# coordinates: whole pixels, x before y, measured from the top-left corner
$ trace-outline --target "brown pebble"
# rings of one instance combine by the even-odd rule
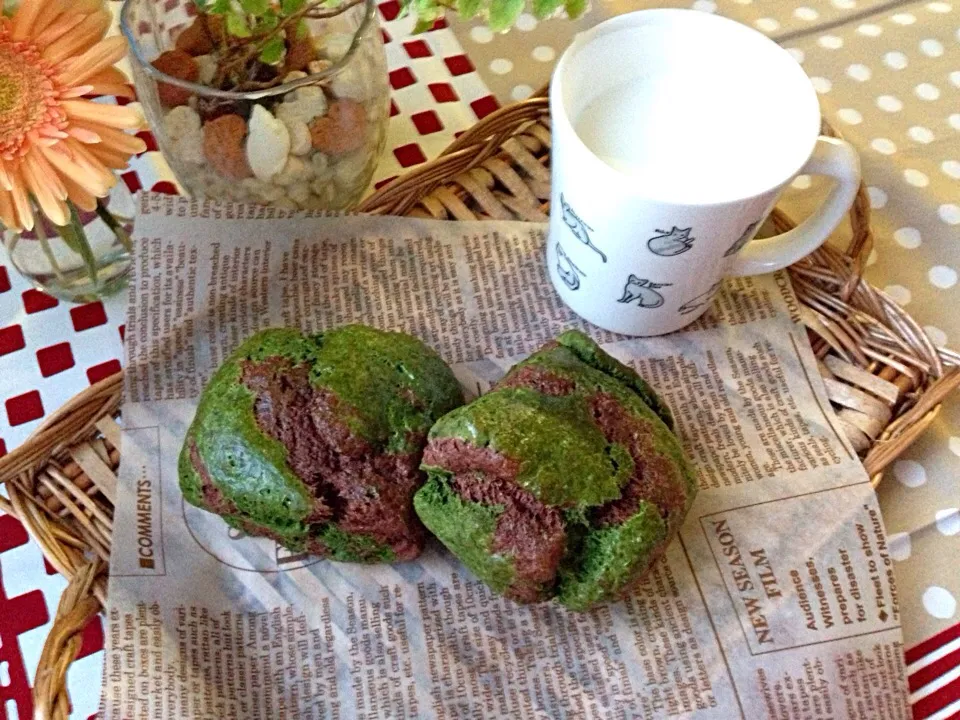
[[[214,48],[213,39],[208,31],[206,15],[198,15],[193,22],[180,33],[176,40],[176,47],[194,57],[210,53]]]
[[[253,175],[246,158],[245,143],[247,132],[247,124],[241,116],[232,114],[220,117],[203,125],[203,147],[204,155],[212,167],[223,176],[233,179],[244,179]]]
[[[286,31],[287,43],[287,51],[284,63],[282,74],[286,74],[295,71],[302,71],[306,69],[309,63],[317,59],[317,52],[312,39],[309,35],[298,39],[296,29]]]
[[[152,63],[155,68],[169,76],[193,82],[197,81],[199,74],[199,68],[195,60],[188,54],[182,50],[177,49],[164,52]],[[187,104],[192,94],[189,90],[161,82],[158,86],[159,100],[168,107],[175,107]]]
[[[343,99],[331,103],[327,115],[314,119],[310,125],[311,139],[313,147],[320,151],[331,154],[344,154],[359,149],[366,139],[367,118],[363,105],[353,100]]]

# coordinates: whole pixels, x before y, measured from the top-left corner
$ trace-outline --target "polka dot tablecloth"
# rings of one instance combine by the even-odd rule
[[[497,35],[478,23],[451,22],[421,36],[410,36],[412,21],[399,17],[399,3],[389,0],[379,5],[393,92],[388,147],[375,178],[380,183],[436,155],[458,133],[504,103],[526,97],[547,81],[557,56],[577,32],[615,14],[646,7],[687,7],[720,13],[753,26],[781,42],[812,77],[826,116],[860,149],[874,213],[877,247],[868,270],[870,281],[907,306],[937,344],[960,344],[960,289],[956,288],[960,263],[960,1],[901,3],[885,0],[712,0],[649,2],[642,0],[597,0],[581,20],[539,22],[523,13],[511,34]],[[960,571],[956,562],[960,532],[960,402],[946,406],[933,428],[889,473],[879,492],[899,582],[911,696],[916,718],[960,718]],[[122,354],[124,300],[71,307],[30,289],[0,257],[0,454],[18,446],[46,415],[89,384],[117,370]],[[0,516],[0,718],[30,718],[29,687],[64,580],[45,564],[39,550],[13,518]],[[81,656],[68,675],[76,718],[89,718],[97,709],[102,669],[102,627],[98,619],[86,629]],[[176,190],[157,152],[145,153],[124,178],[131,189]],[[823,189],[816,178],[800,177],[783,200],[788,212],[798,217],[814,206]]]
[[[876,245],[866,277],[909,310],[936,344],[958,349],[960,341],[960,0],[929,2],[891,2],[887,0],[698,0],[651,2],[644,0],[596,0],[586,15],[574,23],[551,20],[539,23],[524,14],[511,34],[495,35],[477,22],[452,26],[494,94],[504,101],[524,98],[547,82],[555,59],[576,33],[612,15],[651,7],[683,7],[722,14],[759,29],[781,43],[805,69],[819,95],[824,114],[860,151],[872,206]],[[912,701],[916,718],[960,718],[960,540],[960,402],[953,398],[924,437],[889,472],[878,493],[896,565]],[[799,177],[780,203],[793,217],[802,217],[817,205],[825,188],[817,178]]]

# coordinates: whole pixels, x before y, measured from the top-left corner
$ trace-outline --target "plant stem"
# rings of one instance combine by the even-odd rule
[[[64,281],[64,275],[51,249],[44,224],[44,219],[37,217],[34,229],[42,249],[56,276],[60,281]]]
[[[87,239],[85,230],[73,203],[68,201],[67,205],[70,210],[70,221],[67,225],[58,227],[61,239],[75,252],[81,256],[87,268],[89,278],[93,284],[97,284],[98,272],[96,258]]]
[[[110,229],[127,252],[133,252],[133,246],[131,238],[120,222],[111,214],[109,210],[103,203],[101,199],[97,199],[96,213],[101,219]]]

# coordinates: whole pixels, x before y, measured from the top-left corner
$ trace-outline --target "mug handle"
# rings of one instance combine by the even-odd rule
[[[735,257],[726,273],[730,276],[747,276],[768,273],[789,266],[819,248],[839,224],[852,205],[860,185],[861,175],[859,158],[854,148],[846,141],[821,135],[810,158],[799,173],[829,176],[836,182],[821,207],[810,217],[790,231],[768,238],[752,240]]]

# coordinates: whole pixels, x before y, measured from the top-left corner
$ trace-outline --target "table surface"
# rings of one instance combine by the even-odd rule
[[[908,309],[938,345],[960,346],[960,178],[960,2],[894,2],[873,0],[695,0],[692,8],[722,14],[755,27],[786,46],[814,81],[824,114],[860,151],[872,206],[876,243],[866,277]],[[432,157],[462,131],[502,104],[523,98],[548,81],[555,59],[576,33],[612,15],[648,7],[691,7],[691,2],[597,1],[579,21],[538,21],[524,13],[512,33],[495,35],[480,23],[453,21],[421,36],[411,36],[412,19],[398,17],[398,0],[380,3],[393,101],[387,148],[374,180],[381,183]],[[954,557],[960,546],[960,402],[953,399],[921,440],[892,468],[878,492],[897,573],[914,717],[960,718],[960,624],[957,613],[960,577]],[[0,258],[0,454],[18,446],[46,415],[89,384],[120,369],[125,302],[121,297],[82,306],[67,305],[31,289]],[[0,718],[31,717],[29,687],[64,580],[45,564],[39,550],[13,518],[0,515]],[[103,628],[97,618],[86,631],[84,645],[68,676],[76,718],[86,718],[97,711],[102,666]],[[160,154],[152,150],[135,159],[124,179],[133,189],[176,190]],[[796,218],[813,209],[823,189],[817,179],[800,176],[780,204]]]

